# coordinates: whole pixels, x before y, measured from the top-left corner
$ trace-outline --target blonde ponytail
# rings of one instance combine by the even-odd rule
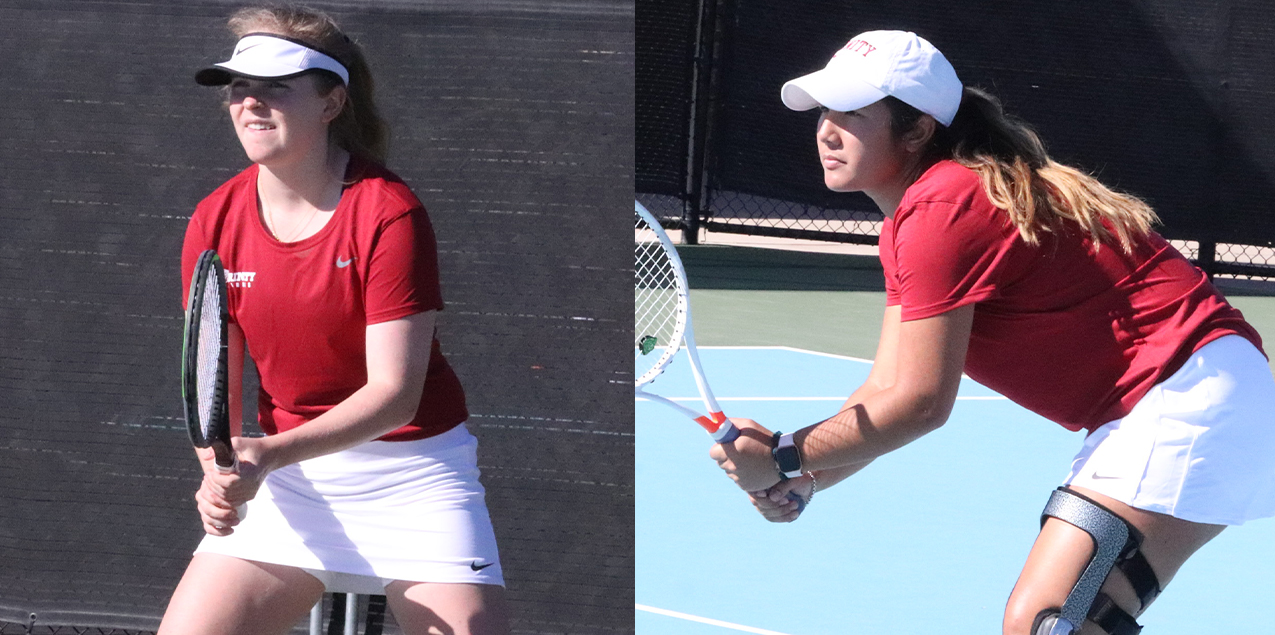
[[[959,110],[950,127],[938,127],[927,151],[933,159],[951,159],[977,172],[990,202],[1006,212],[1009,220],[1028,244],[1040,244],[1041,234],[1063,232],[1070,223],[1092,238],[1096,247],[1115,241],[1126,253],[1132,251],[1135,243],[1149,234],[1158,218],[1149,205],[1137,197],[1112,190],[1081,170],[1058,163],[1049,157],[1039,137],[1025,122],[1006,114],[998,100],[979,89],[965,87]],[[893,98],[886,98],[893,116],[892,124],[896,136],[911,128],[921,116],[920,112]]]

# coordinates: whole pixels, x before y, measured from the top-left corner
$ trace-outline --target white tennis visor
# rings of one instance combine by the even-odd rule
[[[339,76],[345,84],[349,84],[349,73],[345,66],[332,57],[299,42],[273,34],[255,33],[244,36],[237,44],[229,60],[198,71],[195,77],[197,84],[208,86],[226,85],[235,77],[244,77],[252,79],[286,79],[317,70],[329,71]]]

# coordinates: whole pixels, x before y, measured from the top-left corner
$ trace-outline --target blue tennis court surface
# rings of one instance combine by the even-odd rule
[[[963,384],[952,417],[943,428],[883,458],[831,490],[820,492],[802,517],[792,524],[768,524],[707,456],[712,440],[698,427],[662,404],[636,402],[636,632],[643,635],[816,634],[999,633],[1003,607],[1039,527],[1039,511],[1065,474],[1083,438],[1022,409],[968,379]],[[1271,594],[1275,591],[1275,520],[1269,519],[1227,530],[1194,557],[1141,620],[1149,635],[1265,630]],[[753,418],[770,428],[791,431],[830,416],[868,374],[868,361],[783,348],[725,348],[700,349],[707,375],[728,416]],[[650,388],[701,410],[687,364],[680,358]]]

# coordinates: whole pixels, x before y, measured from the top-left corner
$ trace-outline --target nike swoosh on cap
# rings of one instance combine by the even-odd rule
[[[495,562],[491,562],[479,565],[476,560],[471,563],[470,567],[474,571],[479,571],[485,568],[492,566]]]
[[[233,56],[237,56],[252,48],[262,45],[259,41],[258,43],[252,43],[245,46],[234,51]]]

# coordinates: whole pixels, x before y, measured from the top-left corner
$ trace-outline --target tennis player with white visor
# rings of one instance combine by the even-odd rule
[[[779,474],[814,473],[822,490],[848,477],[878,457],[940,427],[950,414],[963,373],[1070,430],[1086,432],[1081,449],[1042,513],[1042,527],[1008,602],[1002,627],[1005,635],[1132,634],[1141,630],[1135,621],[1193,553],[1228,526],[1275,515],[1275,387],[1259,335],[1198,270],[1152,229],[1157,216],[1142,200],[1111,190],[1086,173],[1053,161],[1030,126],[1005,114],[994,96],[961,83],[949,61],[929,42],[910,32],[872,31],[853,37],[824,68],[784,84],[780,98],[792,110],[820,109],[815,138],[827,188],[868,194],[886,216],[879,242],[888,300],[871,375],[833,416],[772,442],[770,430],[751,420],[733,420],[743,433],[734,443],[714,446],[710,453],[771,521],[791,521],[798,514],[787,492],[807,493],[809,476],[780,480]]]
[[[298,7],[240,9],[228,22],[239,40],[230,59],[197,72],[199,84],[223,87],[231,123],[251,164],[199,203],[188,225],[182,256],[184,281],[202,250],[215,249],[224,263],[228,287],[230,406],[238,471],[227,474],[213,468],[211,450],[198,452],[205,474],[195,499],[206,534],[172,597],[159,631],[163,635],[276,635],[297,625],[326,589],[384,595],[404,633],[503,634],[509,632],[501,566],[477,465],[477,440],[466,430],[467,409],[461,383],[443,355],[434,325],[442,304],[434,234],[425,208],[401,179],[384,167],[388,134],[372,99],[372,79],[361,49],[326,15]],[[261,376],[258,419],[266,437],[248,438],[238,434],[245,346]]]

